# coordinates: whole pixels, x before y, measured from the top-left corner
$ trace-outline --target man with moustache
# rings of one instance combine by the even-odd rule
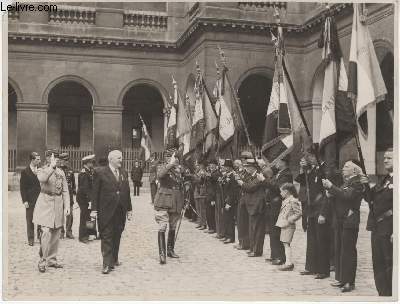
[[[126,219],[131,220],[132,216],[132,208],[128,176],[127,172],[121,168],[122,162],[122,152],[118,150],[114,150],[108,153],[108,166],[98,168],[95,174],[94,179],[92,199],[92,210],[90,216],[98,218],[98,222],[101,241],[101,250],[103,258],[103,266],[102,273],[107,274],[117,266],[121,265],[118,256],[121,236],[125,226]]]

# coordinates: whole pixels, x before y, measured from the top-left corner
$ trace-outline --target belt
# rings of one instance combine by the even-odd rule
[[[393,215],[393,211],[391,209],[387,211],[378,217],[376,221],[379,222],[383,221],[386,217],[389,217]]]
[[[55,193],[48,191],[43,191],[43,190],[40,192],[48,195],[51,196],[61,196],[62,193]]]

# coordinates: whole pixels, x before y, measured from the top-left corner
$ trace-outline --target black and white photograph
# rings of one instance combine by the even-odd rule
[[[2,299],[14,301],[24,300],[245,301],[398,301],[398,192],[398,113],[398,1],[352,2],[127,2],[19,2],[1,1],[3,45],[3,108]]]

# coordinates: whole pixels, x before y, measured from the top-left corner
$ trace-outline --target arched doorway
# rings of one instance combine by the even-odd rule
[[[149,84],[138,84],[131,87],[125,94],[122,101],[123,108],[122,119],[122,148],[140,148],[141,132],[141,126],[139,116],[140,115],[145,123],[153,144],[152,151],[157,152],[162,151],[164,147],[164,116],[163,112],[164,104],[162,96],[157,88]]]
[[[47,134],[47,148],[70,147],[82,150],[93,150],[93,114],[92,110],[93,100],[91,94],[87,88],[78,82],[71,80],[66,80],[55,85],[50,91],[48,95],[48,99]]]
[[[262,74],[251,74],[244,79],[239,88],[238,93],[240,101],[240,105],[249,133],[251,141],[257,146],[261,146],[266,115],[270,96],[272,87],[272,79]]]

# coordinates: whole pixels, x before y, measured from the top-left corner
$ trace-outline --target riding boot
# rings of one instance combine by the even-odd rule
[[[166,251],[165,236],[165,232],[160,232],[159,230],[158,235],[158,242],[159,252],[160,264],[165,264],[166,262]]]
[[[175,238],[175,230],[169,230],[168,235],[167,252],[167,256],[171,258],[179,258],[179,256],[174,252]]]

